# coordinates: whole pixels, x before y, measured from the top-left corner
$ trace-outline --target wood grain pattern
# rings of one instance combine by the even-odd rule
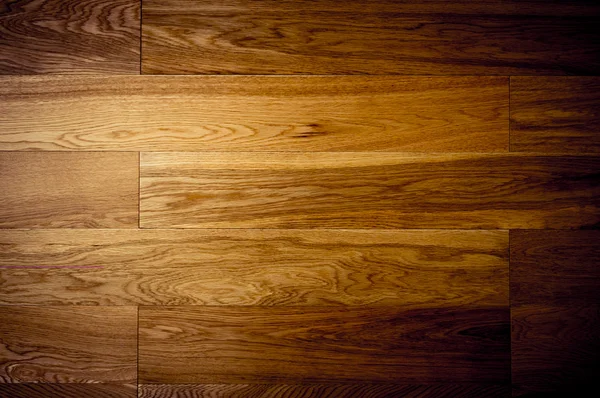
[[[588,385],[597,390],[597,376],[600,372],[600,292],[598,288],[600,284],[600,230],[583,231],[511,231],[511,274],[513,383],[520,393],[570,391]]]
[[[350,0],[343,3],[333,0],[314,0],[308,4],[291,0],[270,0],[258,2],[239,0],[145,0],[143,10],[142,45],[142,73],[167,74],[206,74],[223,73],[246,74],[440,74],[444,75],[485,74],[517,75],[522,74],[596,74],[600,69],[600,51],[596,44],[600,39],[596,26],[600,10],[597,2],[588,1],[568,2],[511,1],[497,0],[474,3],[470,1],[438,1]]]
[[[40,307],[0,306],[0,382],[17,383],[28,382],[79,383],[99,382],[112,383],[131,383],[136,381],[136,345],[137,309],[133,307]]]
[[[412,385],[386,384],[312,384],[298,385],[232,384],[227,385],[163,384],[154,385],[153,384],[140,385],[140,398],[299,398],[317,397],[322,398],[390,398],[394,397],[413,398],[505,398],[509,396],[509,387],[500,385],[464,384]]]
[[[232,151],[411,151],[500,152],[508,150],[508,77],[388,77],[334,76],[273,77],[243,76],[122,76],[102,77],[13,76],[0,78],[0,100],[4,105],[0,117],[0,150],[39,150]]]
[[[600,158],[588,157],[536,156],[491,154],[464,155],[454,154],[424,155],[344,153],[279,154],[231,153],[141,153],[141,226],[148,228],[174,227],[235,228],[481,228],[573,228],[595,226],[600,222],[600,185],[596,174],[600,168]]]
[[[597,110],[600,106],[600,77],[547,77],[537,76],[535,77],[511,77],[511,151],[547,152],[577,152],[600,153],[600,114]]]
[[[0,383],[0,397],[5,398],[137,398],[137,385],[132,385],[100,384],[94,383],[68,384],[60,383]]]
[[[109,227],[137,227],[138,205],[138,153],[64,153],[0,152],[0,228],[64,227]]]
[[[295,308],[267,307],[163,307],[140,307],[139,376],[140,383],[249,383],[366,382],[370,381],[403,383],[451,383],[472,382],[498,384],[507,382],[509,377],[509,306],[498,307],[404,310],[397,307],[352,308],[307,307]]]
[[[508,305],[508,231],[474,231],[274,230],[44,230],[15,231],[0,230],[0,304],[81,304],[120,305],[127,304],[296,306],[301,305],[355,306],[362,305],[400,305],[404,308],[492,305]]]
[[[140,74],[140,1],[136,0],[8,0],[0,2],[0,74],[33,74],[48,73],[71,74]]]

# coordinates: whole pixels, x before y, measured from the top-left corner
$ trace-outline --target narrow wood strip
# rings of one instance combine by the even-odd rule
[[[137,386],[129,384],[120,385],[114,384],[83,383],[79,384],[46,383],[0,383],[0,397],[15,398],[119,398],[137,398]]]
[[[600,153],[600,115],[597,111],[600,105],[600,77],[548,77],[536,76],[534,77],[511,77],[511,150],[515,151],[576,153],[581,152]]]
[[[370,308],[350,308],[305,307],[297,308],[259,307],[140,307],[139,371],[141,383],[249,383],[370,382],[415,383],[453,383],[470,382],[500,384],[507,382],[509,377],[509,307],[453,308],[449,309],[431,308],[405,311],[399,308],[386,307]]]
[[[597,176],[600,165],[600,158],[591,157],[478,154],[409,155],[394,153],[369,154],[363,153],[258,154],[254,153],[141,153],[141,226],[147,228],[181,227],[186,228],[483,228],[592,228],[600,223],[600,187]]]
[[[0,228],[24,228],[47,227],[93,228],[138,227],[138,153],[62,153],[0,152]]]
[[[0,382],[9,383],[35,383],[40,382],[63,383],[136,383],[137,308],[133,307],[48,307],[0,306]]]
[[[508,304],[508,231],[468,231],[274,230],[0,230],[0,304],[97,304],[101,305],[156,304],[295,306],[302,305],[341,306],[386,305],[412,308]]]
[[[54,76],[20,77],[0,77],[0,100],[4,105],[0,117],[0,150],[38,150],[231,151],[337,151],[500,152],[508,150],[508,77],[389,77],[333,76],[271,77],[249,76],[161,76],[61,77]]]
[[[100,74],[138,74],[140,70],[140,1],[136,0],[13,0],[0,3],[0,74]]]

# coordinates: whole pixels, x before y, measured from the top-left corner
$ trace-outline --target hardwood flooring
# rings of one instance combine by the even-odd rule
[[[596,375],[600,374],[600,88],[599,3],[590,0],[380,1],[286,0],[9,0],[0,2],[0,398],[396,398],[476,398],[598,395]]]

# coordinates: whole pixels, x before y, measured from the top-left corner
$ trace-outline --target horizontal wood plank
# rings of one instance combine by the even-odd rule
[[[503,307],[403,310],[398,307],[358,308],[305,307],[297,308],[257,307],[140,307],[139,377],[140,383],[246,383],[359,382],[452,383],[471,382],[499,384],[509,381],[509,306]]]
[[[0,77],[0,101],[4,104],[0,119],[0,150],[220,151],[339,151],[500,152],[508,150],[508,77],[388,77],[335,76],[271,77],[249,76],[130,76],[88,77],[26,76],[22,77]]]
[[[388,398],[392,397],[415,398],[505,398],[509,396],[509,387],[501,385],[466,384],[408,385],[394,384],[301,384],[297,385],[233,384],[224,384],[220,385],[210,384],[201,385],[195,384],[145,384],[140,386],[140,398],[259,398],[285,398],[308,397],[333,398]]]
[[[140,74],[140,0],[13,0],[0,3],[0,74]]]
[[[550,77],[537,76],[533,77],[511,77],[511,151],[543,152],[600,153],[600,116],[598,109],[600,102],[600,77]]]
[[[138,153],[78,153],[0,152],[0,228],[68,227],[73,228],[120,228],[138,227]]]
[[[590,157],[505,155],[501,154],[468,154],[409,155],[394,153],[382,153],[375,156],[365,153],[258,154],[254,153],[141,153],[141,226],[147,228],[415,228],[576,228],[597,226],[600,221],[600,186],[597,176],[600,165],[600,158]]]
[[[64,383],[136,383],[137,311],[136,307],[63,307],[42,307],[0,306],[0,383],[34,383],[41,382]]]
[[[600,11],[597,1],[557,2],[491,0],[475,4],[471,1],[436,1],[352,0],[341,2],[333,0],[315,0],[308,4],[291,0],[270,0],[258,2],[239,0],[145,0],[143,8],[142,47],[142,73],[155,74],[402,74],[480,75],[565,74],[593,75],[600,71],[600,50],[596,44],[600,39],[596,24]]]
[[[126,385],[90,383],[72,383],[68,384],[62,383],[0,383],[0,397],[13,398],[117,398],[137,398],[137,386],[132,384]]]
[[[272,306],[321,305],[336,306],[387,305],[409,308],[487,305],[508,305],[508,231],[477,231],[267,230],[0,230],[0,304],[87,304],[110,305],[139,304],[249,305]]]

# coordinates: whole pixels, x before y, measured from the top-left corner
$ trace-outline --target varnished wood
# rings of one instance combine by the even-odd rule
[[[103,305],[146,304],[247,305],[280,306],[315,305],[323,306],[396,305],[408,308],[490,305],[508,305],[508,231],[471,231],[277,230],[40,230],[0,231],[0,304],[96,304]]]
[[[512,312],[512,379],[518,393],[573,391],[581,390],[588,386],[596,389],[596,377],[600,369],[600,294],[598,288],[600,284],[600,230],[584,231],[511,231],[511,290]]]
[[[305,398],[313,397],[326,398],[389,398],[393,397],[414,398],[505,398],[510,395],[508,386],[498,385],[469,384],[406,385],[392,384],[313,384],[295,385],[235,384],[221,385],[207,384],[203,385],[187,384],[147,384],[140,386],[140,398],[211,398],[215,397],[226,398]]]
[[[42,73],[75,74],[138,74],[140,70],[140,0],[11,0],[0,2],[0,74],[38,74]]]
[[[500,152],[508,150],[508,77],[396,77],[322,76],[286,77],[228,76],[168,77],[151,76],[74,77],[0,77],[0,99],[3,109],[0,115],[0,150],[42,150],[229,151],[339,151]]]
[[[549,152],[589,152],[600,153],[600,116],[598,109],[600,102],[600,77],[547,77],[537,76],[535,77],[511,77],[511,151]]]
[[[279,154],[231,153],[141,153],[141,226],[147,228],[181,227],[274,228],[571,228],[595,226],[600,222],[600,188],[597,177],[600,159],[591,157],[537,156],[490,154],[465,155],[453,154],[426,155],[346,153]]]
[[[0,397],[5,398],[137,398],[137,385],[131,385],[103,384],[93,383],[81,383],[77,384],[73,383],[69,384],[61,383],[0,383]]]
[[[570,2],[560,1],[545,2],[492,0],[483,2],[435,0],[431,1],[355,0],[341,2],[333,0],[315,0],[308,4],[292,0],[271,0],[256,2],[237,0],[145,0],[143,8],[142,49],[143,73],[182,74],[200,73],[271,74],[440,74],[444,75],[485,74],[517,75],[522,74],[596,74],[600,69],[600,51],[596,44],[600,39],[596,25],[600,10],[597,2],[587,1]]]
[[[0,152],[0,228],[65,227],[120,227],[124,228],[137,227],[138,199],[138,153],[68,153]]]
[[[102,382],[111,384],[132,383],[136,382],[136,343],[137,309],[133,307],[47,307],[0,306],[0,382],[44,382],[67,383]]]
[[[140,307],[139,383],[241,383],[356,382],[453,383],[469,382],[505,384],[509,377],[509,319],[508,306],[439,309],[435,307],[416,310],[404,310],[400,307],[346,308],[310,307],[291,308],[269,307],[238,307],[165,306],[161,307]]]

